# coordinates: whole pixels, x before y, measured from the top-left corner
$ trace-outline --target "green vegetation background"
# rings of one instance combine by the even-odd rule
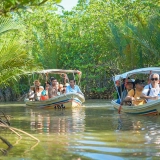
[[[77,69],[82,71],[81,87],[87,98],[112,98],[114,91],[113,83],[111,79],[113,75],[118,74],[133,69],[151,66],[159,66],[160,52],[160,1],[154,0],[93,0],[87,1],[83,0],[79,0],[77,6],[70,11],[66,11],[54,1],[35,1],[31,4],[28,0],[24,0],[25,4],[18,2],[22,5],[16,5],[16,1],[10,0],[8,2],[13,1],[7,4],[5,2],[0,4],[0,55],[1,59],[0,64],[1,71],[0,76],[0,82],[2,90],[6,86],[12,91],[14,96],[17,97],[28,91],[29,84],[28,81],[32,84],[33,80],[38,77],[28,76],[21,76],[26,72],[41,69],[57,68],[62,69]],[[57,7],[63,11],[61,12],[57,11]]]

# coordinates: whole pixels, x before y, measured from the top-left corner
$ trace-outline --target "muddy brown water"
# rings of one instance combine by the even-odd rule
[[[11,116],[11,126],[22,130],[34,136],[40,140],[40,143],[28,136],[19,132],[23,139],[21,139],[14,133],[7,129],[0,127],[0,136],[8,140],[13,146],[12,148],[8,150],[6,145],[0,141],[0,149],[1,147],[0,159],[9,160],[57,160],[104,160],[143,159],[160,159],[160,116],[139,116],[124,114],[119,115],[117,111],[113,109],[110,101],[102,100],[87,100],[82,108],[66,109],[54,109],[50,110],[26,108],[23,103],[0,103],[0,110]]]

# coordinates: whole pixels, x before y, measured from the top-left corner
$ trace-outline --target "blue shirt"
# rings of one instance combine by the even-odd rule
[[[78,92],[83,94],[80,89],[79,86],[75,85],[74,84],[74,88],[70,88],[72,87],[70,85],[66,87],[66,93],[68,93],[72,92],[77,93]]]

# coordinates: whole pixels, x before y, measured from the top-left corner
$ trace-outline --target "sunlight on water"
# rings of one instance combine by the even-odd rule
[[[127,159],[160,159],[160,116],[135,116],[124,114],[119,115],[112,107],[109,101],[101,100],[88,100],[84,105],[85,107],[69,109],[52,109],[54,110],[33,109],[24,107],[24,104],[1,104],[0,109],[8,115],[12,115],[11,122],[11,126],[22,130],[31,134],[39,139],[39,143],[27,135],[20,133],[22,140],[13,132],[6,128],[1,128],[0,136],[8,140],[13,146],[12,148],[7,148],[6,144],[0,142],[1,154],[0,159],[27,160],[36,159],[34,160],[44,159],[48,160],[53,159],[64,160],[84,160],[93,159],[97,160],[110,159],[116,160]]]

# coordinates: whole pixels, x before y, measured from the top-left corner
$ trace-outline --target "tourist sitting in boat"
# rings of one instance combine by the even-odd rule
[[[44,87],[44,89],[41,94],[41,100],[47,100],[48,98],[48,90],[50,86],[50,83],[49,82],[45,82]]]
[[[67,83],[63,85],[63,91],[62,92],[63,94],[66,93],[66,87],[69,86],[69,83]]]
[[[121,85],[119,83],[119,86],[117,88],[118,91],[117,96],[118,98],[120,96],[121,98],[121,94],[125,89],[125,84],[126,78],[124,78]],[[128,79],[130,79],[129,77]]]
[[[151,102],[158,99],[158,94],[160,93],[159,80],[159,74],[154,73],[152,74],[151,74],[149,78],[150,82],[150,84],[146,85],[143,90],[141,95],[141,99],[142,98],[146,99],[147,103],[150,102]]]
[[[57,85],[57,79],[53,77],[52,79],[51,77],[51,84],[48,90],[48,96],[49,98],[53,98],[53,97],[57,96],[57,90],[58,92]]]
[[[125,85],[125,89],[122,93],[121,100],[121,104],[125,103],[124,102],[124,98],[125,99],[129,91],[134,88],[134,80],[132,79],[126,79]]]
[[[31,86],[28,93],[28,97],[30,101],[35,101],[35,98],[34,100],[35,96],[35,87],[33,86]]]
[[[31,86],[29,92],[29,100],[32,100],[39,101],[41,96],[41,93],[44,89],[44,87],[39,85],[42,84],[38,81],[40,80],[36,80],[32,83],[34,83],[34,86]]]
[[[59,82],[57,80],[57,82],[56,86],[58,91],[59,88]]]
[[[127,95],[125,99],[124,100],[125,102],[129,102],[131,106],[132,105],[136,106],[138,105],[142,105],[146,103],[144,99],[140,99],[141,93],[142,95],[142,90],[143,90],[145,83],[144,85],[144,80],[142,80],[136,79],[134,83],[135,84],[135,88],[130,90]]]
[[[73,93],[78,93],[83,95],[83,94],[80,89],[78,85],[75,85],[75,81],[76,82],[74,79],[70,79],[69,81],[70,83],[71,84],[66,87],[66,93],[75,92]]]
[[[60,76],[63,78],[64,82],[63,81],[64,86],[68,86],[70,84],[66,83],[69,82],[69,78],[68,78],[67,74],[61,74]]]

